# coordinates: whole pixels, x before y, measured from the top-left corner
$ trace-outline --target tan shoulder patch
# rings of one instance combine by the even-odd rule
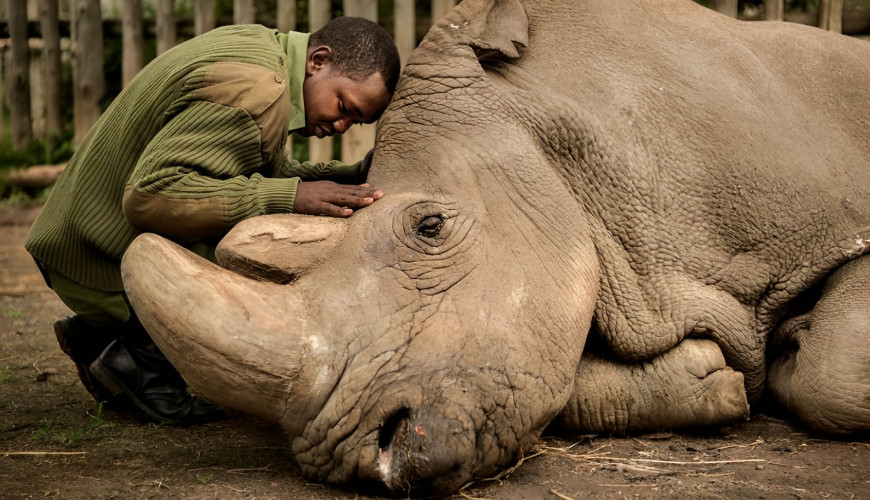
[[[290,109],[289,97],[286,79],[284,75],[259,65],[239,62],[216,62],[209,68],[202,86],[191,94],[193,98],[244,109],[249,113],[261,130],[262,153],[266,162],[271,162],[283,148],[286,140]]]

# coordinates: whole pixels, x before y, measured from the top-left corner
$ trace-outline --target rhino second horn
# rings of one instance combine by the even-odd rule
[[[187,381],[192,390],[224,406],[256,415],[273,422],[282,422],[287,412],[316,411],[316,402],[325,397],[328,391],[317,390],[316,375],[307,372],[302,364],[322,364],[321,355],[329,357],[329,346],[309,346],[308,325],[304,315],[302,294],[287,292],[289,287],[261,281],[255,281],[226,270],[157,235],[146,233],[137,237],[126,252],[122,262],[122,274],[126,290],[134,309],[145,327],[159,347]]]
[[[235,226],[221,241],[216,250],[216,257],[219,264],[226,268],[255,279],[270,281],[281,284],[290,283],[310,269],[315,267],[326,259],[341,239],[346,229],[346,219],[341,219],[294,214],[276,214],[248,219]]]

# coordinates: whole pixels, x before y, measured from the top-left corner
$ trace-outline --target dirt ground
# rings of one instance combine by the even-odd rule
[[[234,414],[227,420],[191,428],[151,425],[130,414],[102,411],[79,384],[73,365],[57,346],[51,324],[69,312],[43,283],[22,242],[38,209],[0,209],[0,498],[151,498],[218,499],[255,498],[357,499],[378,498],[379,492],[351,485],[346,490],[310,483],[300,476],[281,429],[248,416]],[[696,434],[661,434],[619,438],[605,436],[545,437],[534,455],[503,476],[469,486],[451,498],[521,499],[640,498],[870,498],[870,441],[852,442],[817,439],[781,420],[758,415],[751,420],[722,430]]]

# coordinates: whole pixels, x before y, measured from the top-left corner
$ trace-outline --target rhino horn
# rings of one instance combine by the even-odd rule
[[[131,304],[145,327],[166,356],[186,379],[192,390],[224,406],[256,415],[273,422],[284,422],[286,413],[296,413],[294,420],[305,417],[297,412],[317,412],[315,403],[328,395],[322,375],[306,369],[302,360],[310,367],[316,367],[331,356],[331,346],[324,345],[323,337],[310,334],[304,311],[302,294],[287,290],[293,286],[253,280],[222,268],[157,235],[146,233],[137,237],[125,253],[122,263],[122,275]]]
[[[326,260],[341,239],[347,226],[346,220],[294,214],[275,214],[249,219],[238,224],[221,240],[216,249],[216,259],[222,267],[254,279],[271,281],[282,284],[291,282]]]

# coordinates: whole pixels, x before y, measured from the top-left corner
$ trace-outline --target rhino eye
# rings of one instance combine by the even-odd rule
[[[420,236],[431,238],[438,235],[444,223],[447,218],[446,215],[438,215],[436,216],[429,216],[424,218],[419,224],[416,231]]]

